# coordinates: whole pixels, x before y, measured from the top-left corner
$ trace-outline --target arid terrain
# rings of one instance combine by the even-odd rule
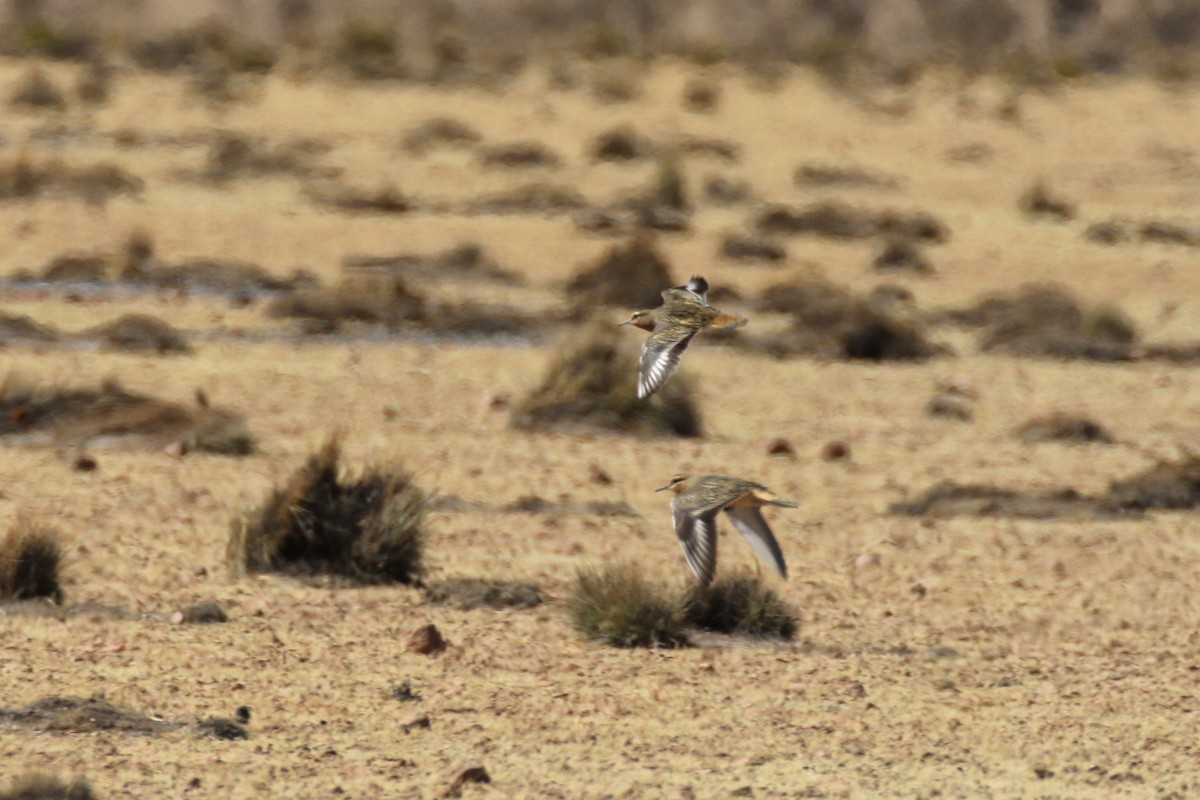
[[[12,606],[0,619],[0,696],[9,711],[50,696],[95,697],[177,724],[252,710],[246,741],[197,736],[189,727],[153,733],[49,731],[0,722],[0,785],[26,769],[86,779],[97,797],[439,797],[467,765],[483,765],[491,781],[456,787],[463,797],[1188,797],[1200,792],[1200,641],[1197,633],[1200,538],[1194,509],[1042,514],[889,512],[943,481],[1093,497],[1159,463],[1190,458],[1200,439],[1200,303],[1200,92],[1191,84],[1091,79],[1033,90],[934,72],[910,85],[836,88],[808,71],[751,72],[725,63],[578,61],[530,66],[495,85],[363,82],[303,71],[214,77],[154,73],[117,62],[102,103],[75,96],[89,65],[36,63],[64,103],[5,105],[0,120],[0,312],[54,328],[54,336],[0,335],[0,375],[45,387],[99,387],[104,381],[190,409],[203,402],[242,419],[256,446],[248,456],[206,451],[172,433],[87,435],[61,429],[0,437],[0,533],[22,517],[57,528],[65,547],[63,608],[44,615]],[[795,642],[701,635],[687,649],[615,649],[573,631],[564,606],[577,568],[625,558],[673,588],[690,580],[660,485],[689,470],[752,477],[802,505],[766,512],[791,567],[790,581],[762,575],[802,616]],[[734,339],[696,337],[680,368],[703,420],[700,438],[509,424],[586,305],[616,325],[632,311],[568,291],[571,278],[637,237],[650,241],[677,283],[701,273],[714,285],[713,302],[751,318]],[[532,609],[459,609],[429,604],[414,587],[326,585],[275,575],[233,575],[225,554],[232,526],[336,432],[349,470],[398,460],[437,498],[426,519],[428,575],[518,579],[539,585],[547,601]],[[927,337],[926,357],[874,360],[770,345],[791,323],[787,312],[765,310],[782,285],[821,276],[863,298],[884,283],[900,308],[887,312]],[[1118,329],[1100,344],[1044,354],[990,344],[946,313],[1030,283],[1057,283],[1078,300],[1086,334]],[[402,319],[333,315],[327,292],[367,257],[433,256],[470,243],[482,251],[464,270],[420,263],[403,281],[424,305]],[[132,351],[85,333],[131,312],[169,322],[186,346]],[[876,231],[768,230],[760,215],[779,207],[882,214]],[[1089,418],[1109,433],[1108,442],[1024,441],[1015,431],[1031,419],[1058,413]],[[647,234],[638,195],[676,169],[686,196]],[[733,232],[765,236],[784,251],[774,260],[729,258],[721,243]],[[29,82],[33,60],[0,60],[0,103]],[[623,161],[596,158],[596,137],[616,129],[637,134]],[[229,615],[226,624],[178,624],[173,612],[213,600]],[[437,656],[408,651],[410,633],[432,622],[450,644]],[[928,269],[873,267],[886,244],[914,248]],[[755,563],[732,529],[721,539],[721,571]],[[916,211],[939,226],[929,237],[896,235],[894,219]],[[232,262],[261,269],[217,287],[198,279]],[[81,256],[78,278],[53,279],[46,269],[63,256]],[[154,269],[203,261],[189,279],[153,280]],[[25,410],[5,407],[7,431],[26,423]],[[440,117],[440,139],[409,134]],[[503,315],[501,332],[464,323]],[[622,513],[594,513],[593,503],[628,504]]]

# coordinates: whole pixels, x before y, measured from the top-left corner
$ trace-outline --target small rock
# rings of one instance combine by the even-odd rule
[[[766,450],[767,454],[773,457],[791,459],[795,459],[796,453],[794,446],[787,440],[781,437],[777,437],[768,441],[766,445]]]
[[[447,647],[447,643],[435,625],[427,624],[416,629],[410,636],[407,650],[423,655],[431,655],[443,652]]]
[[[228,617],[220,606],[215,602],[210,601],[195,604],[176,613],[180,615],[180,622],[192,624],[208,624],[228,622]]]
[[[919,598],[924,598],[927,594],[927,588],[920,582],[915,582],[910,587],[910,592]]]
[[[480,764],[472,764],[461,769],[458,774],[444,793],[443,797],[448,798],[459,797],[465,785],[471,783],[491,783],[491,777],[484,766]]]
[[[414,691],[410,681],[406,680],[398,686],[394,687],[392,691],[392,698],[399,701],[406,702],[420,701],[423,697]]]
[[[415,712],[400,720],[399,723],[403,731],[407,734],[413,729],[427,729],[431,727],[430,719],[427,713],[421,712]]]
[[[236,718],[239,723],[244,725],[249,723],[251,715],[251,709],[247,706],[242,705],[237,708],[235,714]]]
[[[393,421],[399,417],[399,411],[393,406],[387,405],[382,408],[381,411],[383,418],[388,421]]]
[[[188,450],[186,442],[180,440],[169,443],[164,449],[164,453],[175,458],[182,458],[187,454]]]
[[[481,405],[484,410],[500,410],[508,407],[510,403],[509,397],[503,394],[489,392],[484,394]]]
[[[1044,766],[1035,766],[1033,769],[1035,775],[1038,779],[1043,780],[1054,776],[1056,772]]]
[[[871,553],[864,553],[857,557],[855,561],[855,568],[862,569],[880,566],[881,560],[877,554]]]
[[[612,485],[614,481],[611,475],[603,468],[594,462],[589,465],[589,476],[592,482],[601,485]]]
[[[80,454],[75,460],[73,464],[73,469],[80,472],[89,472],[94,471],[99,464],[93,456],[86,454]]]
[[[193,575],[196,577],[208,577],[208,571],[206,567],[202,565],[193,568]]]
[[[926,415],[967,422],[973,420],[974,410],[969,402],[962,397],[947,393],[942,393],[930,398],[925,407]]]
[[[835,440],[827,443],[822,447],[820,457],[825,461],[839,461],[848,460],[850,456],[850,448],[848,444],[842,441]]]

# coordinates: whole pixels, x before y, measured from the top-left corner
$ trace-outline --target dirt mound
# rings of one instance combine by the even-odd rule
[[[1190,455],[1179,461],[1162,461],[1142,472],[1128,478],[1113,481],[1105,493],[1093,496],[1083,495],[1073,489],[1030,491],[1006,489],[991,486],[958,484],[950,481],[939,483],[913,500],[893,503],[887,511],[892,514],[941,518],[960,516],[978,516],[1038,519],[1070,519],[1135,517],[1149,510],[1189,510],[1200,508],[1200,457]]]
[[[656,307],[662,303],[661,291],[674,285],[669,266],[648,237],[636,237],[625,243],[611,247],[595,264],[579,271],[566,287],[569,298],[576,308],[588,310],[601,306],[616,306],[626,308],[643,309]]]
[[[779,284],[764,291],[757,305],[759,310],[791,313],[793,320],[790,328],[759,343],[768,352],[779,356],[802,355],[859,360],[918,360],[936,356],[937,350],[926,338],[922,324],[910,302],[892,293],[879,291],[864,298],[821,277],[809,277],[796,282]]]
[[[84,733],[107,732],[149,735],[159,734],[179,729],[182,725],[161,720],[139,712],[115,706],[101,695],[86,699],[62,696],[51,696],[36,701],[22,710],[0,709],[0,724],[11,728],[60,733]]]
[[[1200,247],[1200,230],[1180,224],[1156,219],[1147,219],[1139,221],[1119,218],[1113,218],[1088,225],[1083,234],[1086,239],[1100,244],[1111,245],[1127,244],[1135,241],[1191,247]]]
[[[1140,511],[1153,509],[1184,510],[1200,507],[1200,457],[1190,455],[1179,461],[1158,463],[1144,472],[1112,483],[1101,502],[1109,510],[1120,512]]]
[[[60,581],[60,568],[63,555],[58,532],[52,528],[36,524],[28,520],[18,519],[0,542],[0,601],[20,601],[45,598],[56,604],[61,604],[63,597]]]
[[[192,350],[183,335],[169,324],[153,316],[144,314],[126,314],[110,322],[99,325],[81,334],[81,338],[96,341],[108,349],[132,352],[151,352],[160,354],[173,353],[187,353]]]
[[[779,205],[770,207],[759,214],[753,224],[763,234],[788,235],[813,235],[834,239],[861,239],[884,235],[930,242],[943,242],[949,237],[949,229],[929,212],[862,209],[840,201],[824,201],[800,209]]]
[[[26,71],[18,80],[9,98],[9,106],[16,110],[37,111],[41,110],[60,111],[65,110],[67,106],[66,96],[41,68],[35,67]]]
[[[255,444],[241,417],[231,412],[208,407],[206,399],[191,408],[124,390],[116,381],[106,381],[98,389],[42,387],[10,375],[0,385],[0,442],[65,447],[111,444],[136,445],[156,450],[178,442],[185,450],[195,450],[230,455],[244,455],[253,452]]]
[[[959,516],[998,517],[1032,519],[1079,519],[1106,515],[1093,499],[1081,495],[1073,489],[1050,491],[1020,491],[984,485],[958,483],[947,481],[936,485],[913,500],[893,503],[888,507],[888,514],[947,518]]]
[[[637,378],[639,367],[638,343],[631,337],[621,336],[622,331],[611,320],[595,319],[583,325],[566,339],[554,355],[539,386],[512,407],[509,425],[522,429],[542,429],[591,432],[599,431],[696,437],[702,434],[701,418],[685,376],[677,376],[649,400],[637,400]]]
[[[1064,288],[1052,285],[1030,284],[1021,287],[1013,293],[991,295],[967,308],[949,313],[945,318],[966,326],[982,328],[978,338],[980,350],[1022,356],[1036,356],[1103,361],[1131,360],[1141,354],[1137,344],[1137,332],[1132,322],[1118,308],[1103,306],[1086,311],[1072,294]]]
[[[96,800],[96,796],[87,782],[81,778],[75,778],[68,784],[57,777],[46,773],[27,773],[13,778],[10,788],[0,792],[0,800]]]
[[[522,282],[519,275],[496,262],[479,243],[467,241],[453,246],[439,253],[423,254],[406,253],[388,256],[351,255],[343,259],[342,266],[345,271],[363,270],[392,273],[397,275],[418,277],[423,281],[459,280],[470,281],[485,280],[514,285]]]
[[[419,584],[423,569],[425,495],[399,466],[370,468],[352,479],[343,473],[339,441],[333,437],[283,484],[272,491],[260,507],[233,521],[226,555],[236,570],[253,573],[272,572],[298,576],[336,576],[359,583],[390,583]]]
[[[520,168],[547,168],[561,166],[562,158],[545,145],[530,140],[484,146],[480,151],[480,159],[483,166],[515,169]]]
[[[434,583],[426,587],[424,591],[426,602],[437,605],[450,605],[459,609],[469,610],[483,607],[496,609],[507,608],[531,608],[543,603],[542,593],[536,585],[524,581],[474,578],[453,578]]]
[[[439,335],[477,337],[504,336],[530,336],[540,325],[554,321],[532,316],[505,306],[464,301],[444,301],[419,295],[409,289],[407,282],[389,271],[401,265],[397,260],[387,259],[382,267],[351,267],[351,272],[332,287],[309,289],[279,296],[268,305],[267,315],[277,318],[301,319],[306,333],[321,334],[352,330],[354,325],[382,326],[390,331],[426,332]]]
[[[1096,443],[1110,444],[1116,441],[1100,424],[1088,418],[1062,413],[1056,413],[1048,416],[1031,419],[1017,429],[1016,435],[1021,441],[1033,443],[1040,442]]]

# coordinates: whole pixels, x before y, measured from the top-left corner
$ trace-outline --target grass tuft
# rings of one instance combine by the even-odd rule
[[[57,604],[62,602],[63,594],[60,583],[60,569],[63,555],[58,533],[55,529],[26,520],[19,519],[0,542],[0,600],[26,600],[46,598]]]
[[[423,569],[425,494],[413,484],[409,475],[397,466],[372,468],[351,479],[343,474],[339,439],[334,436],[280,487],[275,488],[261,506],[233,522],[227,555],[235,570],[254,573],[272,572],[305,576],[334,575],[364,584],[385,583],[419,584]]]
[[[578,570],[568,603],[568,611],[573,626],[588,638],[616,647],[638,647],[671,648],[685,646],[689,643],[683,629],[683,616],[678,603],[643,576],[637,567],[630,563],[616,563],[597,568],[586,568]]]
[[[719,577],[707,588],[694,583],[683,601],[685,623],[707,630],[724,633],[777,638],[787,640],[794,638],[799,626],[799,615],[775,591],[764,585],[758,576],[747,573],[736,573]]]

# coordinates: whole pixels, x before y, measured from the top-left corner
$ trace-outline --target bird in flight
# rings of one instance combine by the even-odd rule
[[[797,503],[780,498],[760,484],[747,480],[725,476],[680,474],[673,477],[669,483],[655,491],[671,491],[676,494],[671,503],[676,532],[681,542],[689,566],[702,586],[708,586],[714,577],[717,561],[717,515],[723,510],[760,559],[773,567],[785,580],[787,576],[786,564],[779,546],[760,509],[769,505],[793,508],[798,507]]]
[[[720,311],[707,304],[708,284],[702,277],[694,277],[686,286],[667,289],[662,292],[663,304],[654,309],[637,311],[621,325],[631,325],[651,332],[641,350],[637,397],[644,399],[660,389],[676,371],[683,353],[694,336],[705,328],[736,328],[748,322],[745,318]]]

